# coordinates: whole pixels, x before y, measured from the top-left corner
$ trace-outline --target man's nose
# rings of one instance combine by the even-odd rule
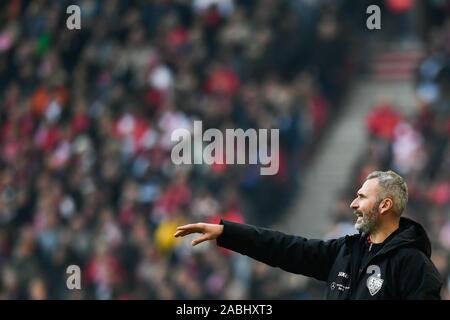
[[[350,205],[350,206],[352,209],[356,209],[358,208],[357,199],[354,199]]]

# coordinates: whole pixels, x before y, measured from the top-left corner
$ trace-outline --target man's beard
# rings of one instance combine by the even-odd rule
[[[363,216],[357,218],[357,220],[354,225],[355,229],[360,232],[364,234],[368,234],[373,233],[376,229],[378,225],[379,219],[378,206],[374,206],[367,214],[363,214],[362,213],[361,211],[355,211],[355,214],[358,213],[362,214],[362,215]]]

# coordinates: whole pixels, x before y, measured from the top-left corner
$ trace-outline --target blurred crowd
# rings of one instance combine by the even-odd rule
[[[298,190],[297,180],[339,106],[338,102],[355,67],[357,58],[348,56],[352,13],[348,1],[264,0],[154,0],[79,0],[11,0],[0,3],[0,299],[165,299],[264,298],[301,297],[304,281],[300,278],[272,282],[267,267],[211,245],[191,248],[190,242],[172,238],[176,226],[185,222],[204,221],[216,222],[221,218],[269,226],[277,220]],[[273,176],[260,176],[258,165],[174,165],[171,160],[171,132],[179,127],[191,130],[194,119],[203,120],[203,128],[280,128],[279,173]],[[81,30],[68,30],[66,9],[72,3],[81,7]],[[68,290],[66,268],[70,265],[80,265],[82,290]]]

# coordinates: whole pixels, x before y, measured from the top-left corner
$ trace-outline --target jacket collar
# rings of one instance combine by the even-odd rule
[[[401,217],[400,219],[399,228],[384,241],[387,241],[378,254],[384,254],[400,247],[407,246],[415,247],[424,253],[427,257],[431,257],[431,243],[423,227],[418,223],[409,218]],[[366,240],[366,235],[361,233],[358,234],[345,236],[345,240],[346,246],[350,252],[352,252],[356,243],[363,245]]]

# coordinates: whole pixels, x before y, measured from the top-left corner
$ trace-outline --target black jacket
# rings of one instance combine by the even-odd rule
[[[372,300],[391,299],[440,299],[440,291],[442,284],[441,277],[430,259],[431,251],[431,245],[425,231],[421,225],[409,219],[401,217],[399,229],[388,238],[381,249],[362,266],[361,258],[364,254],[363,250],[367,250],[367,238],[359,234],[326,241],[320,240],[309,240],[302,237],[287,235],[280,232],[243,224],[222,220],[224,227],[223,232],[217,240],[218,245],[243,254],[274,267],[278,267],[286,271],[311,277],[328,282],[325,297],[329,299],[368,299]]]

